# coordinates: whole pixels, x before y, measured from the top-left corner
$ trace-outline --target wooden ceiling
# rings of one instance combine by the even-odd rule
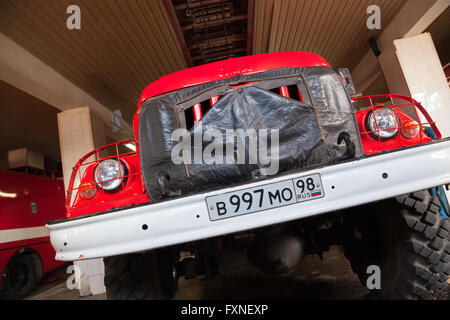
[[[130,121],[135,112],[139,96],[148,83],[166,74],[185,68],[186,66],[168,22],[162,3],[158,0],[47,0],[43,1],[29,0],[0,0],[0,30],[12,39],[112,110],[120,108],[125,118]],[[70,16],[66,12],[67,7],[74,4],[81,8],[81,30],[69,30],[66,26],[66,19]]]
[[[120,108],[126,120],[130,121],[136,109],[138,98],[147,84],[166,74],[186,68],[188,64],[177,36],[172,26],[163,0],[10,0],[0,0],[0,30],[103,104],[112,110]],[[245,54],[244,48],[253,47],[253,53],[299,50],[314,52],[323,56],[335,67],[353,67],[369,49],[368,38],[381,32],[366,29],[366,8],[372,4],[378,4],[382,11],[382,27],[387,25],[407,0],[256,0],[254,12],[254,35],[244,40],[245,36],[251,35],[249,27],[244,25],[237,35],[239,54]],[[70,30],[66,29],[67,7],[74,4],[81,8],[81,30]],[[208,4],[219,0],[173,0],[175,6],[181,7],[187,3]],[[246,8],[237,7],[235,15],[252,15]],[[227,0],[235,6],[240,2],[251,6],[252,0]],[[189,23],[182,25],[187,31],[190,27]]]
[[[7,151],[14,149],[27,147],[52,159],[58,161],[60,160],[60,153],[57,123],[57,116],[58,110],[36,98],[0,80],[0,169],[7,169]]]
[[[407,0],[284,0],[280,1],[274,0],[258,0],[256,7],[255,53],[274,52],[296,50],[311,52],[318,54],[325,58],[334,68],[345,67],[353,68],[370,49],[368,39],[372,36],[377,37],[383,30],[369,30],[366,26],[366,22],[369,16],[366,11],[369,6],[375,4],[381,8],[381,29],[385,28],[392,20],[402,7],[406,4]]]

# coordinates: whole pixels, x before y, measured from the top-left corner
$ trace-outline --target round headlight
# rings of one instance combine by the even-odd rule
[[[94,172],[94,179],[98,187],[107,191],[111,191],[119,188],[122,184],[122,177],[126,175],[126,170],[123,164],[117,160],[113,159],[109,159],[103,161],[98,164]]]
[[[394,110],[389,108],[379,108],[370,112],[367,118],[366,126],[369,131],[374,131],[369,134],[378,140],[378,136],[382,139],[388,139],[393,137],[398,134],[400,125],[400,120]],[[376,118],[376,123],[374,122]]]

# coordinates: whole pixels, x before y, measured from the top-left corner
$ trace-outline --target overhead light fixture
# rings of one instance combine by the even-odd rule
[[[0,191],[0,197],[9,198],[15,198],[17,197],[17,193],[9,193]]]

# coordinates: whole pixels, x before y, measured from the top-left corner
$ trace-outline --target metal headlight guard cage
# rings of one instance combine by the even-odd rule
[[[84,175],[91,172],[86,170],[90,165],[95,165],[94,168],[101,162],[108,159],[116,160],[126,166],[127,166],[127,162],[124,158],[131,156],[136,155],[138,151],[138,141],[135,139],[130,139],[113,143],[96,149],[83,156],[72,169],[72,172],[69,184],[67,189],[66,202],[66,209],[71,209],[72,204],[76,203],[79,196],[79,189],[82,181],[88,179]],[[100,174],[97,178],[99,187],[102,191],[107,191],[103,189],[103,183],[119,179],[121,180],[121,189],[124,188],[126,180],[130,180],[130,177],[136,176],[136,177],[139,182],[139,189],[144,192],[146,192],[141,179],[141,175],[140,164],[134,171],[127,167],[124,173],[119,165],[120,175],[113,179],[103,181]],[[121,149],[129,149],[126,144],[134,144],[136,151],[123,152]],[[92,176],[92,180],[94,181],[94,176]],[[92,170],[93,175],[94,170]]]
[[[384,94],[380,95],[375,95],[352,98],[352,102],[359,102],[364,101],[369,103],[366,110],[365,109],[367,115],[371,112],[373,112],[377,109],[382,109],[386,108],[395,110],[403,107],[409,107],[409,110],[406,110],[408,115],[415,115],[415,120],[412,116],[411,118],[417,122],[420,128],[426,125],[430,126],[434,132],[437,140],[441,140],[442,136],[439,130],[436,126],[436,122],[433,121],[421,103],[408,96],[393,94]],[[363,125],[360,129],[360,133],[361,137],[375,133],[378,138],[378,147],[382,149],[382,144],[385,139],[381,138],[380,131],[389,131],[398,129],[399,133],[406,125],[399,123],[399,118],[396,117],[397,126],[386,129],[379,129],[376,117],[374,117],[375,120],[376,130],[370,131]],[[418,137],[418,144],[426,142],[420,129]],[[421,120],[420,113],[427,120],[425,122]],[[377,100],[383,103],[381,106],[376,103]],[[395,100],[400,101],[400,103],[395,103]],[[414,112],[410,112],[412,108]]]

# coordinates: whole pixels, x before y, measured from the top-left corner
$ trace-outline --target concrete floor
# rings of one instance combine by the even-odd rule
[[[323,299],[342,300],[363,300],[368,299],[369,293],[367,289],[361,285],[357,277],[352,271],[348,262],[345,258],[340,247],[334,246],[330,251],[325,253],[322,261],[316,256],[306,256],[298,271],[289,279],[274,279],[254,268],[248,267],[224,274],[217,280],[205,281],[202,277],[192,280],[180,280],[179,300],[213,299],[223,300],[230,299],[278,299],[319,300]],[[77,290],[67,290],[65,268],[56,272],[60,278],[56,281],[39,285],[35,292],[26,299],[37,300],[71,300],[75,299],[92,300],[106,299],[105,294],[80,298]],[[450,300],[450,288],[435,299]]]

